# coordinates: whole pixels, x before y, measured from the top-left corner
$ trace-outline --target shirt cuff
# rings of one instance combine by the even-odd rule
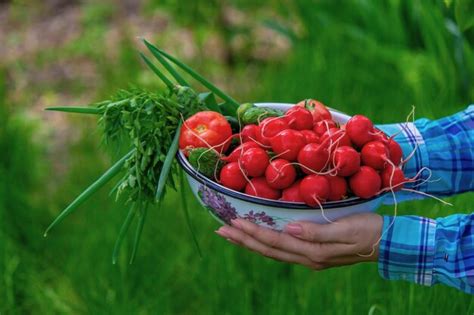
[[[395,135],[394,139],[399,144],[402,149],[403,155],[403,159],[409,159],[403,167],[405,176],[408,178],[415,176],[423,167],[429,165],[429,158],[425,142],[421,133],[416,124],[410,122],[402,123],[379,125],[375,126],[389,136]]]
[[[415,216],[404,216],[400,217],[384,216],[384,220],[382,232],[382,238],[379,247],[379,254],[378,267],[381,277],[391,280],[404,280],[428,286],[434,284],[433,273],[433,269],[435,250],[436,220]]]

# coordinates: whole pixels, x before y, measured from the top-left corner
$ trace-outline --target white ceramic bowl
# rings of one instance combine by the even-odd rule
[[[178,152],[177,157],[179,163],[186,173],[192,191],[196,197],[215,219],[222,223],[229,223],[231,219],[241,217],[263,226],[278,230],[282,230],[285,225],[293,221],[302,220],[318,223],[326,223],[351,214],[374,211],[381,206],[386,193],[369,199],[364,199],[353,197],[340,201],[327,202],[322,205],[324,210],[312,208],[302,203],[296,203],[273,200],[251,196],[225,187],[209,179],[195,170],[182,153]],[[258,103],[257,106],[264,106],[279,109],[286,111],[294,104],[282,103]],[[344,123],[351,117],[336,110],[331,109],[332,118],[337,122]]]

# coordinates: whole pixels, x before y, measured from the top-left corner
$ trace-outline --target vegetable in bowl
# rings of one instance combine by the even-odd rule
[[[230,223],[230,220],[239,217],[244,218],[266,227],[278,230],[282,230],[284,226],[290,222],[298,220],[306,220],[321,223],[325,223],[336,220],[341,217],[357,213],[375,211],[383,202],[387,194],[383,193],[367,199],[363,199],[355,196],[336,201],[327,201],[322,203],[322,209],[316,204],[307,205],[300,195],[300,187],[301,179],[296,181],[287,188],[280,191],[269,187],[265,177],[259,176],[251,179],[256,185],[256,190],[260,191],[263,195],[257,196],[249,191],[251,186],[242,182],[243,176],[241,176],[238,188],[228,187],[221,181],[206,176],[192,165],[182,152],[178,152],[177,157],[180,165],[186,173],[187,179],[193,193],[203,206],[221,223]],[[271,107],[284,111],[293,106],[293,104],[281,103],[257,103],[256,106]],[[341,125],[345,124],[351,117],[335,110],[331,110],[332,117]],[[241,174],[241,170],[235,167],[236,160],[227,164],[232,164],[235,174]],[[341,182],[334,184],[330,182],[329,186],[337,193],[337,187]],[[316,186],[311,184],[311,178],[309,187]]]
[[[88,187],[62,211],[46,230],[45,236],[57,225],[109,182],[116,180],[112,191],[130,207],[118,234],[111,261],[116,262],[123,240],[136,220],[131,262],[135,259],[148,210],[153,207],[159,208],[167,190],[179,187],[180,197],[189,229],[194,231],[189,219],[187,196],[184,190],[184,169],[190,181],[197,180],[201,185],[192,187],[194,192],[206,206],[221,209],[217,217],[224,221],[238,213],[239,206],[233,206],[220,191],[216,194],[212,187],[219,187],[227,195],[237,196],[251,202],[252,208],[241,216],[274,227],[280,226],[260,206],[279,207],[283,204],[292,210],[292,216],[298,216],[298,211],[304,211],[303,219],[308,213],[308,206],[300,202],[290,202],[296,195],[295,184],[306,168],[313,169],[311,165],[294,166],[290,163],[276,162],[279,153],[282,160],[294,159],[304,137],[305,146],[311,143],[323,143],[331,151],[339,141],[337,130],[340,126],[328,119],[328,113],[316,101],[305,101],[287,120],[284,113],[288,108],[288,104],[247,104],[243,106],[192,69],[164,51],[144,40],[145,46],[162,67],[158,67],[146,55],[140,54],[143,60],[165,85],[166,89],[156,93],[137,88],[120,91],[108,100],[85,107],[56,107],[47,109],[58,111],[97,116],[105,144],[118,148],[127,147],[122,156],[100,177]],[[247,162],[240,161],[240,153],[226,154],[230,150],[235,150],[239,142],[254,142],[252,154],[248,153]],[[288,128],[296,129],[301,135],[291,132],[298,140],[272,145],[272,138]],[[199,93],[189,84],[175,67],[186,73],[208,90]],[[279,179],[280,172],[290,166],[295,168],[295,181]],[[343,212],[361,202],[356,198],[346,198]],[[380,136],[388,148],[390,157],[396,148],[391,140]],[[303,129],[309,124],[307,109],[312,114],[314,130]],[[194,115],[204,116],[195,124],[185,122]],[[397,173],[397,166],[388,175],[389,186],[393,181],[392,173]],[[326,209],[336,208],[331,201],[323,202]],[[261,196],[275,199],[285,196],[281,201],[260,198]],[[220,184],[235,185],[233,191]],[[277,172],[266,171],[270,165],[276,168]],[[333,117],[340,115],[335,111],[331,111]],[[227,172],[227,180],[223,180],[223,173]],[[247,171],[242,174],[242,165]],[[176,155],[181,166],[176,163]],[[305,115],[306,121],[300,121]],[[378,198],[370,198],[367,202]]]

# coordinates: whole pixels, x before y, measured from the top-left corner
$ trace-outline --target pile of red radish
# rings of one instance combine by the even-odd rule
[[[353,196],[367,199],[387,190],[399,190],[407,180],[401,168],[402,160],[402,151],[398,143],[375,128],[370,119],[361,115],[355,115],[344,125],[340,125],[333,120],[331,114],[323,104],[315,100],[305,100],[290,108],[284,116],[264,118],[259,124],[252,124],[244,126],[238,135],[234,135],[241,143],[223,158],[226,163],[222,168],[217,180],[221,184],[231,189],[244,192],[249,195],[270,199],[292,202],[303,202],[312,207],[316,207],[327,201],[337,201]]]

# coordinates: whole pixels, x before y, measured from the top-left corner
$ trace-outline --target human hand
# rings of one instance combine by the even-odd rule
[[[286,226],[284,232],[278,232],[255,224],[243,219],[232,220],[232,226],[226,225],[219,228],[216,233],[233,243],[251,250],[269,258],[285,262],[301,264],[312,269],[319,270],[337,266],[347,265],[367,261],[378,261],[378,242],[382,231],[383,220],[381,216],[373,213],[363,213],[341,218],[333,223],[325,224],[317,224],[309,222],[301,221],[291,223]]]

